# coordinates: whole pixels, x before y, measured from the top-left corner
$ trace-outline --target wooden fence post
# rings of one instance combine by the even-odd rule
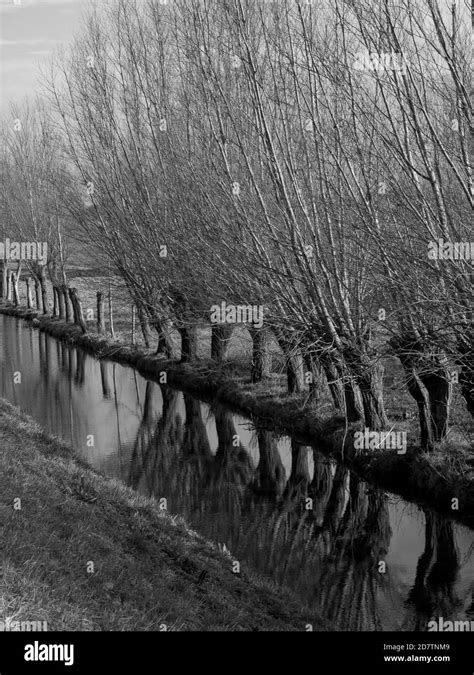
[[[136,314],[136,310],[135,305],[132,305],[132,325],[131,340],[132,344],[135,344],[135,332]]]
[[[97,331],[100,335],[105,333],[105,328],[104,305],[103,294],[101,291],[97,291]]]
[[[18,285],[18,273],[12,273],[13,298],[13,299],[15,306],[19,306],[20,303]]]
[[[31,310],[33,305],[32,301],[31,288],[30,281],[31,281],[30,277],[26,277],[25,281],[26,285],[26,290],[27,308]]]
[[[7,298],[8,288],[8,272],[7,263],[5,262],[3,263],[2,276],[2,298],[5,299]]]
[[[109,327],[112,338],[115,339],[115,336],[113,320],[113,307],[112,303],[111,288],[109,284],[108,300],[109,316]]]
[[[10,271],[7,276],[7,301],[10,302],[12,301],[12,280],[13,272]]]

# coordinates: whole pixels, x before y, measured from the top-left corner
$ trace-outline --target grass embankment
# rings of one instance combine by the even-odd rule
[[[289,434],[301,443],[310,445],[342,461],[364,479],[405,498],[474,527],[474,454],[454,441],[441,443],[437,450],[429,454],[420,452],[414,443],[408,445],[406,454],[400,456],[396,451],[378,450],[354,450],[353,439],[357,426],[347,428],[342,417],[323,418],[305,405],[306,395],[283,396],[268,390],[266,382],[256,387],[236,372],[232,364],[225,364],[220,367],[205,361],[198,361],[192,365],[163,360],[140,347],[123,345],[92,333],[83,335],[77,326],[46,316],[37,316],[36,312],[10,306],[2,306],[0,313],[35,320],[35,325],[41,330],[72,345],[80,347],[96,356],[132,366],[147,378],[159,381],[161,372],[167,371],[167,381],[170,386],[184,390],[208,401],[219,401],[231,409],[248,417],[260,426],[264,425],[278,432]]]
[[[35,422],[5,401],[0,399],[0,532],[2,567],[0,582],[0,621],[47,621],[49,630],[161,630],[242,630],[305,630],[307,622],[320,631],[324,626],[288,592],[247,572],[243,565],[240,576],[232,571],[232,558],[187,528],[183,521],[160,510],[156,502],[141,497],[120,483],[103,477],[82,463],[71,450],[41,430]],[[21,499],[21,509],[14,509],[15,499]],[[93,562],[94,573],[87,567]]]

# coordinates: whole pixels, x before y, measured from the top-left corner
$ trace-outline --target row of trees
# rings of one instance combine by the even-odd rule
[[[384,404],[382,358],[388,350],[402,361],[408,388],[418,407],[422,445],[427,448],[447,434],[453,369],[458,370],[461,389],[469,411],[473,413],[472,326],[470,258],[436,254],[439,245],[468,242],[473,193],[468,141],[472,123],[469,93],[469,14],[467,2],[440,3],[429,0],[372,3],[368,0],[333,3],[326,0],[281,0],[272,3],[252,0],[175,0],[113,0],[92,11],[69,52],[57,55],[46,78],[48,109],[35,109],[18,128],[5,129],[4,166],[9,177],[3,194],[12,227],[20,221],[28,232],[46,228],[54,243],[49,273],[66,285],[59,218],[75,225],[97,261],[114,266],[135,304],[147,344],[150,327],[158,333],[158,351],[174,356],[171,326],[181,332],[181,359],[194,358],[196,326],[208,321],[213,304],[263,306],[264,328],[249,327],[254,343],[252,378],[257,382],[266,372],[265,343],[270,333],[276,337],[287,359],[289,391],[300,391],[309,379],[316,397],[322,377],[328,382],[335,408],[348,419],[378,429],[388,425]],[[213,356],[220,360],[229,325],[214,325]]]
[[[62,174],[61,157],[58,153],[58,139],[54,133],[53,126],[47,115],[45,104],[37,100],[36,105],[12,106],[11,115],[12,119],[2,130],[2,190],[1,197],[3,242],[7,236],[25,242],[46,242],[48,246],[48,266],[37,260],[19,261],[14,274],[7,274],[7,267],[4,268],[3,295],[7,297],[12,294],[17,301],[19,295],[18,283],[25,268],[34,281],[36,306],[47,311],[47,277],[51,280],[55,288],[67,287],[66,268],[67,254],[62,235],[65,225],[65,211],[61,196]]]

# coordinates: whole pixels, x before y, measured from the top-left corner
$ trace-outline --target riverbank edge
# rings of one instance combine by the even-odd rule
[[[248,570],[243,562],[236,574],[233,556],[189,528],[183,519],[162,510],[156,500],[141,496],[118,480],[103,475],[89,466],[68,446],[44,431],[37,422],[4,399],[0,399],[0,539],[2,543],[2,575],[0,581],[0,604],[5,614],[0,620],[46,622],[48,630],[99,630],[283,631],[307,631],[309,624],[315,632],[328,630],[323,621],[291,592]]]
[[[235,412],[250,418],[254,423],[279,433],[289,435],[302,444],[315,446],[321,452],[341,461],[363,479],[381,488],[399,495],[405,499],[432,510],[474,528],[474,481],[468,478],[448,453],[423,453],[415,446],[408,446],[406,454],[400,455],[395,451],[355,449],[353,441],[354,433],[362,428],[356,425],[346,427],[343,417],[336,416],[328,420],[320,420],[309,410],[295,410],[294,404],[270,397],[258,400],[216,368],[215,372],[209,371],[209,363],[180,364],[151,354],[143,348],[123,345],[96,334],[83,334],[78,326],[47,315],[39,315],[36,311],[4,304],[0,306],[0,313],[33,322],[35,327],[55,338],[82,349],[100,359],[105,359],[135,368],[144,377],[158,382],[165,371],[168,385],[194,395],[210,403],[222,403]]]

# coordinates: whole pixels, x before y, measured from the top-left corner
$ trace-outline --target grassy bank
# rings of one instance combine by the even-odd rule
[[[33,319],[40,329],[57,338],[84,349],[99,358],[105,358],[132,366],[149,379],[159,380],[161,372],[166,371],[168,384],[196,395],[204,400],[221,402],[233,410],[251,418],[257,425],[264,425],[279,432],[290,434],[303,444],[312,445],[344,462],[361,477],[383,488],[399,494],[405,498],[474,527],[474,454],[454,441],[442,443],[436,451],[429,454],[423,453],[413,444],[408,447],[406,454],[398,455],[396,451],[378,450],[354,450],[353,437],[357,427],[346,428],[343,418],[337,417],[323,419],[305,405],[305,395],[284,396],[268,390],[268,383],[252,386],[229,364],[219,367],[205,361],[184,365],[155,357],[140,347],[120,344],[94,334],[83,335],[76,326],[62,322],[55,318],[39,316],[34,312],[12,307],[2,307],[0,312],[14,316]]]
[[[0,535],[3,573],[0,583],[0,621],[47,621],[49,630],[164,630],[248,630],[303,630],[310,622],[316,631],[324,629],[322,622],[289,593],[248,572],[243,564],[239,575],[232,571],[233,559],[192,531],[179,519],[160,510],[157,503],[139,496],[121,484],[101,476],[76,458],[71,450],[43,432],[34,421],[0,398]]]

